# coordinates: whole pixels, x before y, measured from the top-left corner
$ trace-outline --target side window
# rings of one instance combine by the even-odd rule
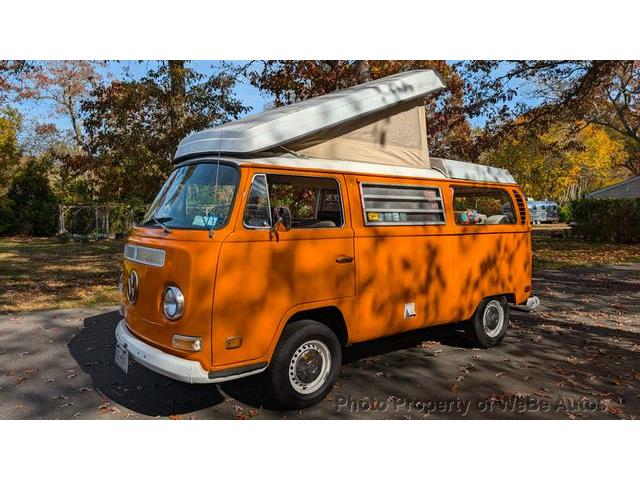
[[[456,224],[461,225],[481,225],[512,224],[516,223],[513,206],[507,191],[497,188],[472,187],[462,186],[453,186],[454,191],[453,204]]]
[[[255,176],[249,193],[244,216],[244,225],[250,228],[269,228],[272,224],[273,209],[280,207],[287,207],[291,213],[292,221],[292,229],[309,228],[330,228],[341,227],[343,223],[342,204],[338,182],[333,178],[262,174]]]
[[[445,214],[440,187],[431,187],[408,185],[389,185],[369,183],[362,183],[361,188],[365,225],[370,226],[411,225],[439,225],[445,223]]]
[[[292,228],[326,228],[339,227],[343,226],[342,204],[338,182],[333,178],[278,175],[267,175],[270,202],[271,208],[286,207],[290,210],[292,219]]]
[[[251,228],[267,228],[271,226],[271,216],[266,176],[263,174],[255,175],[248,196],[244,217],[244,225]]]

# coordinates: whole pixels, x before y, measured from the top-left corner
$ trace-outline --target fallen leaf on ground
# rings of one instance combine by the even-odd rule
[[[109,413],[119,413],[120,411],[117,407],[113,406],[108,402],[107,402],[102,404],[97,408],[101,411],[100,412],[104,414]]]

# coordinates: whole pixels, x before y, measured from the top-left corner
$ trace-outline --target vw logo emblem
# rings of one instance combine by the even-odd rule
[[[139,285],[138,276],[135,270],[132,270],[128,276],[127,287],[127,296],[131,304],[135,304],[138,295],[138,291]]]

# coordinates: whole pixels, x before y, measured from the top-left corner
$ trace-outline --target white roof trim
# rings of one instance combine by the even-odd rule
[[[455,179],[495,183],[516,184],[515,180],[507,170],[464,162],[442,159],[435,159],[438,163],[442,162],[445,167],[441,169],[397,166],[372,163],[314,158],[300,158],[289,154],[275,157],[249,157],[245,158],[222,156],[219,160],[243,166],[259,166],[292,168],[316,171],[320,170],[347,173],[393,176],[411,178],[438,179],[446,180]],[[218,160],[218,156],[204,156],[192,160],[193,162]]]
[[[225,153],[230,154],[248,154],[270,150],[325,129],[422,97],[444,88],[444,84],[434,70],[416,70],[393,75],[297,103],[269,110],[213,128],[191,134],[180,142],[175,157],[177,159],[193,155]]]
[[[249,159],[235,159],[240,165],[261,165],[277,167],[292,167],[304,169],[334,171],[339,172],[395,176],[438,179],[447,179],[444,175],[436,170],[432,169],[397,166],[362,162],[311,158],[305,159],[292,158],[284,157],[255,158]]]

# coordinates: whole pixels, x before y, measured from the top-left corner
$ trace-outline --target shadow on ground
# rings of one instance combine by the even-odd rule
[[[127,374],[119,370],[113,363],[115,344],[114,331],[120,318],[117,312],[108,312],[84,319],[84,325],[80,332],[72,338],[68,345],[71,355],[89,376],[95,388],[112,401],[128,409],[146,416],[161,416],[182,415],[217,406],[225,400],[214,385],[191,385],[175,381],[158,374],[132,361]],[[415,347],[426,341],[437,342],[447,345],[464,348],[472,346],[457,326],[441,326],[354,345],[344,351],[343,364],[347,365],[361,360]],[[279,407],[270,400],[261,378],[257,376],[220,384],[219,388],[230,397],[244,404],[255,408],[279,411]]]
[[[343,367],[333,392],[321,403],[300,412],[280,411],[269,400],[258,376],[218,385],[187,385],[166,378],[134,363],[127,376],[114,365],[114,332],[119,316],[115,310],[58,310],[0,317],[0,418],[134,418],[157,417],[211,419],[249,418],[362,419],[397,418],[640,418],[640,264],[536,272],[534,287],[543,302],[540,311],[531,315],[513,312],[507,337],[499,347],[487,350],[473,348],[457,325],[431,328],[355,345],[345,350]],[[578,401],[586,399],[596,403],[597,410],[556,408],[546,412],[537,407],[539,402]],[[437,411],[424,409],[436,401],[447,407]],[[527,401],[526,409],[513,408],[513,401]],[[489,402],[497,406],[489,411],[479,407]],[[380,408],[391,401],[396,408]]]
[[[141,365],[131,362],[127,375],[114,365],[115,342],[114,331],[120,318],[117,312],[110,312],[85,319],[83,329],[69,341],[69,350],[74,359],[90,377],[94,387],[111,400],[128,409],[147,416],[167,416],[184,414],[215,406],[224,400],[215,387],[210,385],[192,385],[174,381],[147,369]]]

